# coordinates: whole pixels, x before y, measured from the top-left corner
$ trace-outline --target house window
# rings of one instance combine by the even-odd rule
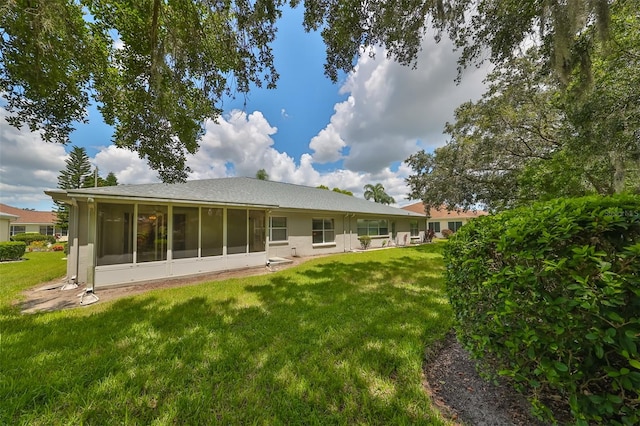
[[[199,214],[199,209],[196,207],[173,207],[172,254],[172,259],[190,258],[198,257]]]
[[[410,236],[414,237],[419,235],[418,221],[416,220],[411,220],[410,223]]]
[[[167,259],[167,231],[168,221],[167,206],[153,205],[144,205],[139,205],[137,221],[137,262],[141,262],[162,261]]]
[[[39,233],[43,235],[54,235],[54,226],[50,225],[41,225],[39,228]]]
[[[451,221],[453,222],[448,222],[448,227],[451,231],[455,232],[460,229],[461,225],[462,227],[462,222],[460,221]]]
[[[247,210],[233,209],[227,209],[227,254],[232,254],[247,253]]]
[[[97,257],[96,262],[98,266],[128,263],[133,263],[133,227],[134,209],[133,205],[98,203],[97,210]]]
[[[249,210],[249,234],[250,238],[249,243],[249,252],[252,253],[266,251],[266,234],[265,223],[266,215],[264,211],[260,210]]]
[[[205,208],[207,207],[201,209],[201,257],[220,256],[223,254],[223,247],[224,243],[223,238],[223,208]]]
[[[269,237],[270,241],[275,242],[288,241],[287,221],[287,217],[270,217],[269,232],[270,232]]]
[[[385,235],[389,235],[388,221],[383,219],[379,220],[363,219],[357,219],[357,232],[359,236],[366,235],[372,236]]]
[[[324,218],[320,219],[312,219],[312,243],[315,244],[330,243],[335,242],[334,219]]]
[[[26,232],[26,226],[15,225],[11,225],[10,234],[12,236]]]
[[[440,222],[429,222],[428,225],[428,229],[434,232],[435,233],[439,233],[440,231]]]

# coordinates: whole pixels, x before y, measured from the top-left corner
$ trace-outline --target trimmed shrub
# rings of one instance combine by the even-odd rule
[[[30,245],[36,241],[45,241],[52,244],[56,242],[55,236],[50,236],[37,233],[21,233],[13,236],[10,238],[14,241],[21,241],[26,243],[24,244]]]
[[[26,248],[26,244],[23,242],[0,242],[0,261],[11,260],[16,260],[21,258],[25,254]]]
[[[545,397],[551,395],[560,401],[578,424],[638,424],[640,420],[640,356],[638,352],[640,341],[640,196],[618,195],[610,197],[590,197],[575,199],[562,199],[504,212],[500,215],[479,217],[463,227],[450,239],[445,250],[447,292],[457,319],[456,330],[459,338],[470,351],[501,375],[510,377],[518,389],[527,393],[539,416],[554,419]]]
[[[443,229],[442,232],[441,231],[443,237],[449,239],[454,233],[453,231],[447,228],[448,229]]]
[[[358,237],[359,242],[360,240],[361,247],[363,250],[367,250],[369,247],[371,243],[371,237],[367,235],[363,235],[363,236]]]

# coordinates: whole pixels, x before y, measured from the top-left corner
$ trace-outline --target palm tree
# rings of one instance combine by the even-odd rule
[[[364,197],[368,200],[373,199],[375,203],[388,204],[395,203],[395,200],[385,192],[385,189],[381,183],[374,184],[366,184],[364,187]]]

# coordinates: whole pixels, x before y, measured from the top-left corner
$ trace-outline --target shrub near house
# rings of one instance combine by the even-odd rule
[[[25,254],[26,246],[25,242],[0,242],[0,261],[12,260],[16,260],[21,258]]]
[[[445,256],[447,267],[447,291],[456,316],[458,336],[471,351],[488,362],[502,375],[511,377],[520,388],[528,393],[543,415],[551,415],[540,399],[545,395],[559,395],[579,424],[638,424],[640,420],[640,266],[640,197],[627,195],[553,201],[480,218],[464,226],[449,241]]]
[[[35,242],[42,242],[54,244],[56,241],[55,237],[51,235],[45,235],[37,233],[21,233],[15,235],[11,237],[12,241],[20,241],[25,242],[28,246]]]

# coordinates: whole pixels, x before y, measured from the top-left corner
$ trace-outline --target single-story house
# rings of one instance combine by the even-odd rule
[[[7,213],[0,210],[0,242],[5,242],[10,240],[11,230],[11,222],[15,221],[19,216]]]
[[[9,235],[11,236],[22,233],[39,233],[45,235],[53,235],[58,236],[66,235],[66,230],[62,230],[57,224],[57,214],[50,211],[44,211],[26,210],[9,206],[5,204],[0,204],[0,212],[12,215],[17,216],[16,220],[11,221]]]
[[[426,224],[423,215],[322,189],[250,178],[222,178],[171,184],[163,183],[45,191],[56,201],[70,205],[69,234],[68,277],[92,289],[127,283],[267,265],[270,259],[352,251],[360,248],[359,235],[369,235],[372,239],[371,247],[406,243],[411,235],[425,234]]]
[[[442,237],[442,231],[446,229],[456,232],[459,228],[470,220],[476,217],[489,214],[482,210],[469,210],[465,211],[460,209],[451,210],[447,210],[446,207],[432,208],[427,212],[422,201],[402,207],[405,210],[427,216],[427,229],[434,231],[435,237]]]

